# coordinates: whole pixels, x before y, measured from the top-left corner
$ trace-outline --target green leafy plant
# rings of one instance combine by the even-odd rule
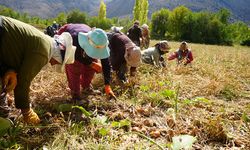
[[[140,88],[141,91],[146,92],[150,90],[150,87],[146,85],[141,85]]]
[[[200,103],[211,104],[211,100],[207,99],[203,97],[198,97],[194,99],[189,100],[191,99],[185,99],[181,101],[183,104],[190,105]]]
[[[71,104],[60,104],[60,106],[59,104],[57,108],[56,106],[56,110],[59,112],[68,112],[72,110],[73,105]]]
[[[104,128],[100,128],[98,131],[99,135],[104,136],[108,135],[110,131],[110,129],[108,128],[102,127]]]
[[[72,106],[72,108],[76,108],[80,110],[81,110],[81,111],[86,117],[90,117],[91,115],[91,113],[86,110],[86,109],[81,106]]]
[[[11,120],[3,118],[0,117],[0,149],[4,149],[8,148],[13,149],[20,149],[21,146],[18,144],[17,143],[16,139],[21,130],[21,128],[17,122],[17,124],[12,122]]]
[[[98,115],[96,117],[92,118],[92,124],[97,125],[107,125],[108,123],[108,118],[107,117],[103,115],[104,116]]]
[[[200,102],[208,104],[211,104],[211,101],[210,100],[203,97],[196,97],[198,98],[194,99],[194,102]]]
[[[162,91],[161,94],[163,96],[166,98],[171,99],[175,98],[176,94],[177,93],[173,90],[167,90],[169,89]]]
[[[242,120],[246,123],[250,122],[250,116],[249,116],[244,112],[241,117]]]
[[[237,95],[234,89],[232,89],[234,88],[230,86],[226,86],[220,93],[220,95],[224,97],[227,101],[230,101],[237,97]]]
[[[7,133],[9,131],[7,130],[11,128],[13,124],[10,120],[0,117],[0,137],[1,137]]]
[[[172,138],[173,143],[171,144],[171,148],[174,150],[183,150],[181,149],[187,150],[192,148],[194,142],[198,141],[197,140],[195,137],[188,135],[179,135],[181,136],[176,136]]]
[[[111,123],[111,127],[117,128],[121,128],[127,126],[131,126],[131,121],[128,120],[128,119],[125,119],[121,120],[117,122],[118,121],[114,121]]]

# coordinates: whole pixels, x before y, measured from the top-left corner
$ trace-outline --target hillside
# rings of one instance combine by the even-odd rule
[[[58,13],[63,12],[67,12],[73,9],[79,9],[86,12],[89,12],[93,10],[99,5],[99,1],[93,0],[95,1],[83,0],[69,0],[71,1],[65,0],[56,0],[50,1],[52,0],[31,0],[33,1],[27,0],[1,0],[0,3],[0,5],[5,5],[3,6],[9,7],[17,11],[21,12],[25,12],[33,16],[38,16],[44,18],[55,17]]]
[[[191,68],[187,67],[177,67],[175,61],[168,62],[167,68],[159,69],[149,65],[143,64],[139,67],[134,86],[122,87],[115,83],[112,83],[113,90],[117,96],[117,100],[108,100],[105,95],[84,95],[83,101],[89,100],[90,103],[86,110],[92,114],[88,117],[80,111],[69,109],[69,105],[73,103],[70,99],[70,95],[65,74],[61,74],[54,72],[50,66],[45,67],[39,74],[32,83],[31,90],[31,98],[34,109],[42,119],[42,126],[25,126],[21,123],[17,124],[9,136],[0,137],[0,141],[6,141],[9,145],[13,144],[12,149],[42,149],[82,149],[99,149],[106,150],[129,149],[142,149],[163,150],[171,143],[174,136],[186,134],[195,136],[197,139],[193,146],[194,149],[250,149],[250,117],[250,106],[249,102],[250,94],[250,72],[249,68],[250,58],[249,48],[239,46],[235,47],[195,44],[190,43],[194,56],[194,61]],[[96,77],[93,84],[96,89],[103,91],[102,77],[99,73]],[[171,52],[178,48],[179,43],[175,42],[169,42],[172,48]],[[18,112],[13,108],[12,116],[18,117]],[[173,113],[175,108],[178,114]],[[9,99],[14,99],[11,95]],[[156,41],[151,43],[152,46]]]
[[[86,0],[73,0],[69,1],[65,0],[56,0],[52,1],[48,0],[32,0],[34,1],[26,0],[1,0],[0,4],[14,9],[21,12],[26,12],[32,15],[43,17],[43,18],[54,17],[60,12],[65,12],[69,11],[73,9],[79,9],[86,12],[91,15],[97,15],[100,0],[94,0],[90,1]],[[222,8],[226,8],[230,10],[233,14],[233,19],[237,20],[241,20],[249,23],[250,19],[250,9],[248,6],[250,0],[190,0],[149,0],[149,17],[155,11],[163,8],[167,8],[172,9],[180,5],[184,5],[194,11],[208,10],[209,11],[216,11]],[[134,4],[134,0],[104,0],[107,4],[107,17],[118,17],[131,16]]]

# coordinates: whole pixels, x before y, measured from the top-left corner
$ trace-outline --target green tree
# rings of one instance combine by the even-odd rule
[[[173,33],[174,39],[179,40],[182,38],[182,33],[185,32],[186,28],[185,28],[187,23],[188,24],[191,13],[191,11],[187,8],[183,6],[178,6],[180,7],[176,7],[171,14],[170,19],[171,24],[169,30]],[[182,40],[184,40],[183,38]]]
[[[32,23],[39,24],[40,24],[41,20],[39,17],[32,17]]]
[[[24,21],[22,22],[30,23],[30,15],[29,17],[28,13],[25,13],[20,16],[20,20]]]
[[[106,6],[103,0],[101,0],[100,4],[99,13],[98,15],[99,19],[106,19]]]
[[[91,17],[88,22],[89,25],[93,27],[101,28],[105,30],[107,30],[111,28],[112,24],[112,20],[107,18],[105,19],[99,19],[99,17]]]
[[[140,15],[140,19],[139,20],[141,24],[146,23],[147,23],[148,15],[148,9],[149,3],[148,5],[148,0],[142,0],[141,9]]]
[[[190,41],[195,42],[201,43],[216,44],[231,45],[232,43],[232,39],[231,39],[229,34],[228,33],[227,25],[222,23],[222,21],[218,18],[216,14],[209,12],[201,12],[197,13],[193,13],[193,17],[192,22],[193,27],[191,30],[190,34],[191,36]]]
[[[229,23],[230,15],[231,17],[231,12],[227,9],[224,8],[220,10],[216,15],[220,21],[224,24],[228,24]]]
[[[168,25],[170,13],[171,12],[167,9],[162,9],[153,13],[151,19],[152,17],[151,24],[151,36],[154,38],[164,38],[166,35],[168,29]]]
[[[141,19],[140,18],[140,12],[141,8],[140,10],[141,3],[139,2],[142,0],[135,0],[135,2],[133,10],[133,17],[134,21],[137,20]]]
[[[128,17],[124,17],[126,18],[120,18],[117,24],[115,25],[120,26],[124,27],[123,28],[124,33],[127,33],[129,29],[133,24],[133,20],[132,20]]]
[[[147,23],[148,12],[148,8],[149,4],[148,5],[148,0],[135,0],[135,2],[133,12],[133,17],[134,17],[133,19],[134,21],[137,20],[142,24],[145,23]]]
[[[64,13],[62,12],[58,14],[56,18],[57,23],[61,25],[68,23],[67,22],[67,15]]]
[[[250,29],[247,24],[246,24],[243,22],[236,22],[232,24],[231,24],[227,27],[227,31],[229,34],[231,39],[233,39],[233,42],[236,43],[242,43],[242,41],[244,41],[248,39],[250,39]]]
[[[2,6],[0,6],[0,15],[11,17],[17,19],[19,19],[20,15],[20,14],[13,10],[13,9]]]
[[[222,44],[224,41],[223,23],[217,18],[215,17],[209,22],[208,27],[208,34],[206,38],[206,43],[213,44]]]
[[[191,35],[191,39],[190,41],[201,43],[206,43],[206,38],[208,35],[208,25],[211,19],[212,19],[211,14],[212,13],[206,12],[201,12],[193,14],[193,29]]]
[[[67,18],[67,23],[86,23],[87,21],[86,22],[87,15],[79,10],[75,9],[77,10],[72,10],[72,11],[68,13]]]

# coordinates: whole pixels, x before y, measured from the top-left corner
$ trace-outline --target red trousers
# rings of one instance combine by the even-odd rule
[[[92,80],[94,76],[95,72],[92,68],[79,62],[80,61],[76,61],[72,64],[70,64],[66,65],[66,73],[68,81],[68,85],[71,90],[71,94],[75,96],[80,96],[80,84],[83,89],[89,88]]]

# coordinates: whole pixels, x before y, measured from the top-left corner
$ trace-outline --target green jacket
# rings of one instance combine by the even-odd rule
[[[0,16],[2,19],[2,25],[4,29],[4,32],[2,36],[2,42],[0,46],[0,62],[5,65],[9,68],[14,69],[17,73],[17,85],[14,91],[15,103],[17,108],[27,108],[30,106],[29,99],[29,89],[31,82],[34,78],[39,72],[42,68],[44,66],[48,63],[50,57],[51,49],[51,38],[32,26],[17,20],[8,17]]]

